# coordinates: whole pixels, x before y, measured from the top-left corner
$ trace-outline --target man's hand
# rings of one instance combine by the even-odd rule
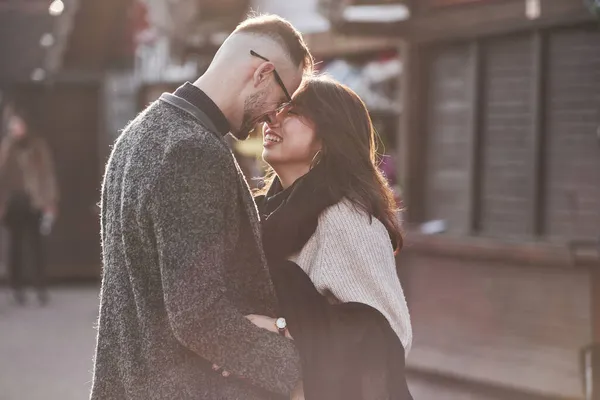
[[[276,325],[276,318],[272,318],[267,316],[250,314],[245,317],[255,325],[260,328],[262,328],[275,333],[279,334],[279,330]],[[286,329],[285,334],[286,337],[293,340],[292,336],[290,334],[288,329]]]
[[[270,331],[279,335],[279,331],[276,325],[276,318],[260,315],[251,314],[245,316],[248,320],[258,327]],[[223,369],[219,366],[213,363],[212,368],[215,372],[219,372],[224,377],[228,377],[231,375],[230,372]],[[293,340],[292,336],[290,335],[288,330],[286,330],[285,335],[288,338]]]
[[[250,314],[250,315],[245,316],[248,320],[258,327],[275,333],[279,333],[275,323],[276,323],[276,318],[266,317],[268,316]]]

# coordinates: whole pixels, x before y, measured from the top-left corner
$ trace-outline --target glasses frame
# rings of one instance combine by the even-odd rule
[[[281,78],[276,69],[274,67],[273,72],[274,76],[277,83],[280,86],[284,93],[287,99],[288,104],[292,102],[292,99]],[[253,56],[261,59],[268,62],[272,62],[268,59],[260,55],[254,51],[250,49],[250,54]]]

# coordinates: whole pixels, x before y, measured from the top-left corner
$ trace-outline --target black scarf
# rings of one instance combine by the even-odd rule
[[[299,252],[316,230],[319,215],[328,207],[342,200],[328,190],[318,165],[284,191],[277,178],[273,183],[267,195],[255,197],[261,215],[264,247],[279,303],[281,315],[285,316],[289,330],[299,350],[302,365],[305,400],[412,400],[404,375],[405,355],[403,346],[387,320],[378,310],[361,303],[350,303],[331,305],[316,289],[309,278],[299,266],[286,258]]]

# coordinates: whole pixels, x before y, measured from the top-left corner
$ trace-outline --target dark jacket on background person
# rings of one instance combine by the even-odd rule
[[[215,120],[224,118],[213,103],[198,89],[187,84],[172,95],[164,95],[136,118],[125,130],[116,143],[108,163],[102,193],[102,233],[104,266],[97,345],[92,393],[92,400],[143,399],[241,399],[247,400],[286,398],[300,377],[299,357],[293,342],[281,336],[255,326],[243,316],[249,314],[276,316],[276,298],[262,249],[258,214],[247,185],[223,137],[229,127]],[[213,362],[232,372],[232,377],[224,378],[210,369]],[[202,97],[208,110],[193,106]]]

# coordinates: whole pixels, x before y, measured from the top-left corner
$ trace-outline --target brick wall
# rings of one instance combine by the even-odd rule
[[[413,347],[406,361],[410,367],[503,387],[515,388],[523,391],[570,398],[581,397],[582,391],[578,351],[590,341],[589,275],[587,271],[565,268],[549,268],[462,260],[422,254],[411,254],[409,247],[402,258],[403,284],[407,293],[414,333]],[[432,396],[416,397],[423,400],[448,397]],[[487,398],[487,397],[449,397],[450,398]]]
[[[573,400],[562,396],[543,395],[520,390],[514,388],[500,387],[455,377],[442,376],[438,374],[419,371],[410,371],[407,375],[408,385],[414,399],[421,400],[504,400]]]

